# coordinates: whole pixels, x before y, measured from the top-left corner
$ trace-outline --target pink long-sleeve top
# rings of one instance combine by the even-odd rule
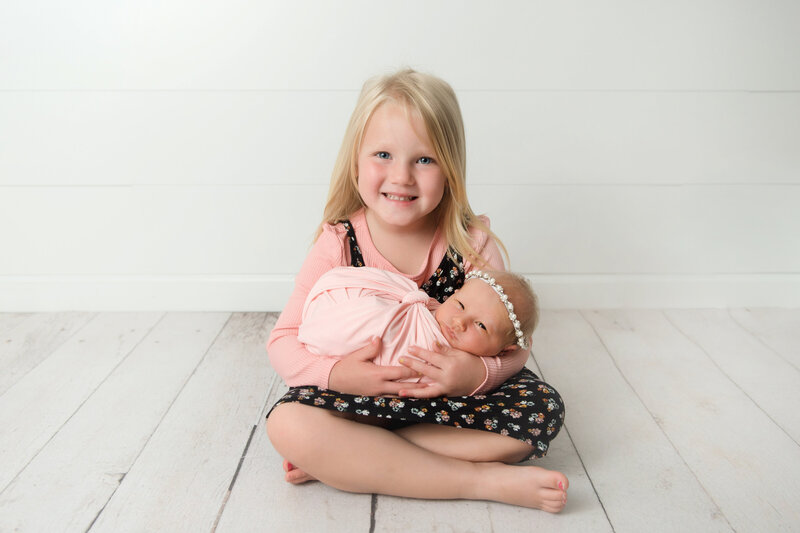
[[[336,267],[323,274],[312,287],[304,305],[298,338],[312,353],[334,357],[343,357],[368,344],[373,335],[382,338],[381,351],[373,361],[380,366],[399,366],[398,358],[408,355],[408,347],[417,346],[432,350],[435,343],[448,344],[434,316],[434,312],[441,304],[427,294],[408,278],[389,271],[370,267]],[[401,380],[408,382],[431,382],[425,376]]]
[[[298,330],[302,320],[302,309],[310,290],[322,274],[335,267],[351,265],[347,232],[341,224],[333,225],[326,224],[305,260],[295,279],[295,287],[267,342],[267,350],[271,365],[289,386],[312,385],[327,389],[330,372],[339,359],[315,354],[305,348],[298,338]],[[375,247],[370,236],[363,208],[350,218],[365,265],[393,272],[409,279],[419,287],[431,277],[446,253],[447,243],[441,231],[437,230],[429,248],[426,260],[417,273],[409,276],[397,270]],[[525,362],[523,358],[500,357],[481,357],[486,369],[485,380],[472,394],[478,394],[491,391],[521,369]],[[497,245],[485,233],[472,230],[473,246],[493,270],[506,270],[501,253]],[[473,270],[473,265],[465,260],[465,271]],[[489,224],[488,218],[482,217],[483,223]]]

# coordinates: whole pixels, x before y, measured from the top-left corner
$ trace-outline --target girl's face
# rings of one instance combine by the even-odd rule
[[[433,148],[421,118],[415,113],[401,105],[390,101],[378,106],[367,124],[357,160],[359,193],[366,206],[370,221],[382,225],[385,229],[411,231],[430,228],[434,222],[434,211],[441,201],[444,193],[446,179],[435,157]]]
[[[470,279],[435,311],[435,318],[444,336],[452,347],[480,356],[491,356],[499,354],[508,348],[513,349],[514,345],[508,342],[511,324],[507,309],[491,286],[478,279]]]

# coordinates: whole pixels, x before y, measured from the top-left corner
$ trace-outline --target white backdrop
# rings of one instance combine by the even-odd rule
[[[469,193],[475,210],[487,213],[511,252],[512,268],[531,276],[545,307],[800,306],[800,3],[793,1],[457,1],[313,1],[177,0],[126,2],[54,1],[0,2],[0,311],[91,309],[281,310],[319,220],[332,164],[360,86],[367,77],[407,65],[448,79],[460,97],[467,127]]]

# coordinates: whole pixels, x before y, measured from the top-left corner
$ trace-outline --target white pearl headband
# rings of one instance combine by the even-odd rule
[[[521,329],[521,326],[516,314],[514,312],[514,306],[508,298],[501,285],[497,283],[495,279],[485,272],[478,270],[469,271],[465,276],[466,280],[474,278],[480,279],[489,285],[499,296],[506,308],[515,331],[515,335],[519,346],[524,349],[528,347],[527,342]]]

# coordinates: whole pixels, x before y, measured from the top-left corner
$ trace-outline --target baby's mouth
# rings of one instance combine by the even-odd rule
[[[382,193],[382,195],[388,199],[398,201],[412,201],[418,198],[416,197],[418,196],[405,196],[397,195],[390,193]]]

